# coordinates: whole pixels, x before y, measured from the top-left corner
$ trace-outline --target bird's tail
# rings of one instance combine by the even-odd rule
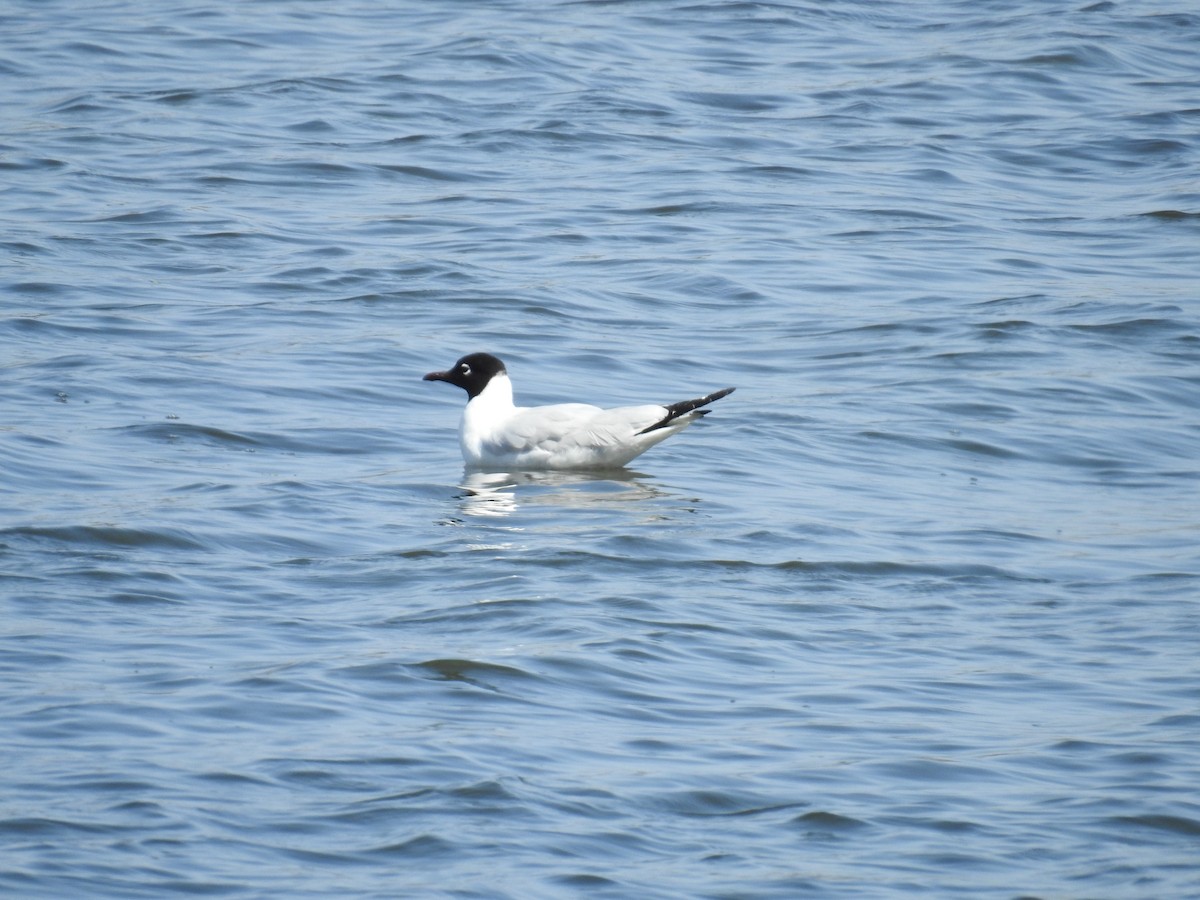
[[[642,430],[639,434],[645,434],[668,426],[681,417],[728,395],[736,389],[731,387],[716,391],[703,397],[671,404],[666,406],[667,413],[664,418]],[[695,415],[700,416],[707,414],[710,410],[703,410]]]

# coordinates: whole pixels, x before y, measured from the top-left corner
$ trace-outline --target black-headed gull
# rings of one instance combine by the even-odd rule
[[[617,469],[710,411],[701,408],[733,392],[730,387],[696,399],[665,405],[655,404],[607,409],[579,403],[571,403],[532,407],[516,407],[513,402],[512,385],[502,360],[488,353],[473,353],[458,360],[450,370],[426,374],[423,380],[448,382],[464,389],[469,396],[460,427],[460,444],[467,467],[478,469]]]

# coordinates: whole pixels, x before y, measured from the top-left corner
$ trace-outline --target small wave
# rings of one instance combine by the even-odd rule
[[[117,430],[154,440],[175,443],[188,440],[199,440],[220,445],[231,445],[241,447],[259,447],[264,442],[259,438],[210,426],[194,425],[177,422],[122,426]]]
[[[568,888],[592,891],[596,889],[617,887],[620,883],[612,879],[599,875],[587,873],[577,873],[564,875],[554,876],[553,881]]]
[[[667,795],[658,799],[657,804],[676,813],[690,816],[709,817],[741,817],[792,809],[806,804],[794,802],[783,803],[766,801],[762,798],[753,798],[736,792],[713,790],[688,790]]]
[[[1156,318],[1136,318],[1119,321],[1093,324],[1085,323],[1067,326],[1072,330],[1083,333],[1128,336],[1143,336],[1170,333],[1174,334],[1188,330],[1184,324],[1174,319]]]
[[[1172,209],[1164,209],[1138,214],[1143,217],[1151,218],[1166,221],[1183,221],[1200,219],[1200,212],[1189,212]]]
[[[103,834],[109,831],[107,827],[43,817],[17,817],[0,820],[0,833],[23,838],[44,837],[55,837],[64,839],[82,834]]]
[[[411,668],[439,680],[454,681],[461,681],[484,686],[483,682],[497,678],[528,678],[533,677],[530,673],[518,668],[499,664],[459,658],[442,658],[429,660],[412,665]]]
[[[1110,821],[1118,824],[1169,832],[1188,837],[1200,837],[1200,821],[1187,817],[1163,814],[1113,817]]]
[[[71,526],[16,527],[0,530],[0,536],[8,538],[33,538],[41,540],[50,540],[84,546],[162,548],[200,550],[206,545],[187,533],[177,529],[165,530],[149,530],[109,526],[75,525]]]
[[[399,842],[379,846],[366,851],[370,855],[378,856],[414,858],[427,862],[431,858],[451,855],[460,849],[454,844],[434,835],[424,834]]]
[[[994,579],[1014,582],[1043,583],[1045,579],[1013,572],[999,567],[981,564],[944,565],[876,560],[812,560],[794,559],[766,562],[759,560],[728,558],[677,558],[669,561],[658,554],[644,557],[606,554],[582,550],[566,550],[538,558],[514,558],[514,564],[550,568],[563,568],[607,566],[647,570],[653,572],[674,571],[680,567],[692,570],[723,572],[754,571],[771,571],[803,574],[821,578],[845,579],[906,577],[910,578],[979,579]]]
[[[680,99],[715,109],[742,112],[766,112],[795,103],[795,97],[781,95],[754,94],[708,91],[710,92],[685,92],[678,94]]]
[[[378,171],[394,175],[402,175],[423,180],[443,182],[473,182],[486,180],[485,176],[475,173],[467,173],[416,165],[386,164],[379,164],[374,167]]]
[[[868,823],[856,818],[822,810],[815,810],[801,815],[792,820],[795,825],[800,826],[808,830],[816,830],[834,832],[842,832],[856,830],[868,827]]]
[[[861,437],[877,440],[882,440],[922,449],[931,449],[950,448],[972,454],[1004,459],[1020,458],[1021,454],[1013,450],[986,442],[953,437],[934,439],[877,431],[865,431],[860,433]]]

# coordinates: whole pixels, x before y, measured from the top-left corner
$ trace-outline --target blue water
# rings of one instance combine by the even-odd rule
[[[7,897],[1182,898],[1200,893],[1200,13],[1156,2],[453,2],[81,3],[23,0],[0,11],[0,265],[0,893]],[[465,475],[455,439],[462,393],[419,377],[477,349],[505,358],[521,402],[665,403],[736,384],[705,420],[616,473]]]

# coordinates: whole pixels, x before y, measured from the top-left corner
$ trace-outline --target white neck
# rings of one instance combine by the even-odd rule
[[[506,373],[494,375],[483,390],[468,402],[461,421],[460,436],[465,456],[470,460],[481,453],[483,444],[514,411],[512,384]]]
[[[481,410],[508,413],[513,410],[513,391],[511,381],[506,373],[501,372],[491,378],[485,388],[475,397],[468,402],[468,409],[475,407]]]

